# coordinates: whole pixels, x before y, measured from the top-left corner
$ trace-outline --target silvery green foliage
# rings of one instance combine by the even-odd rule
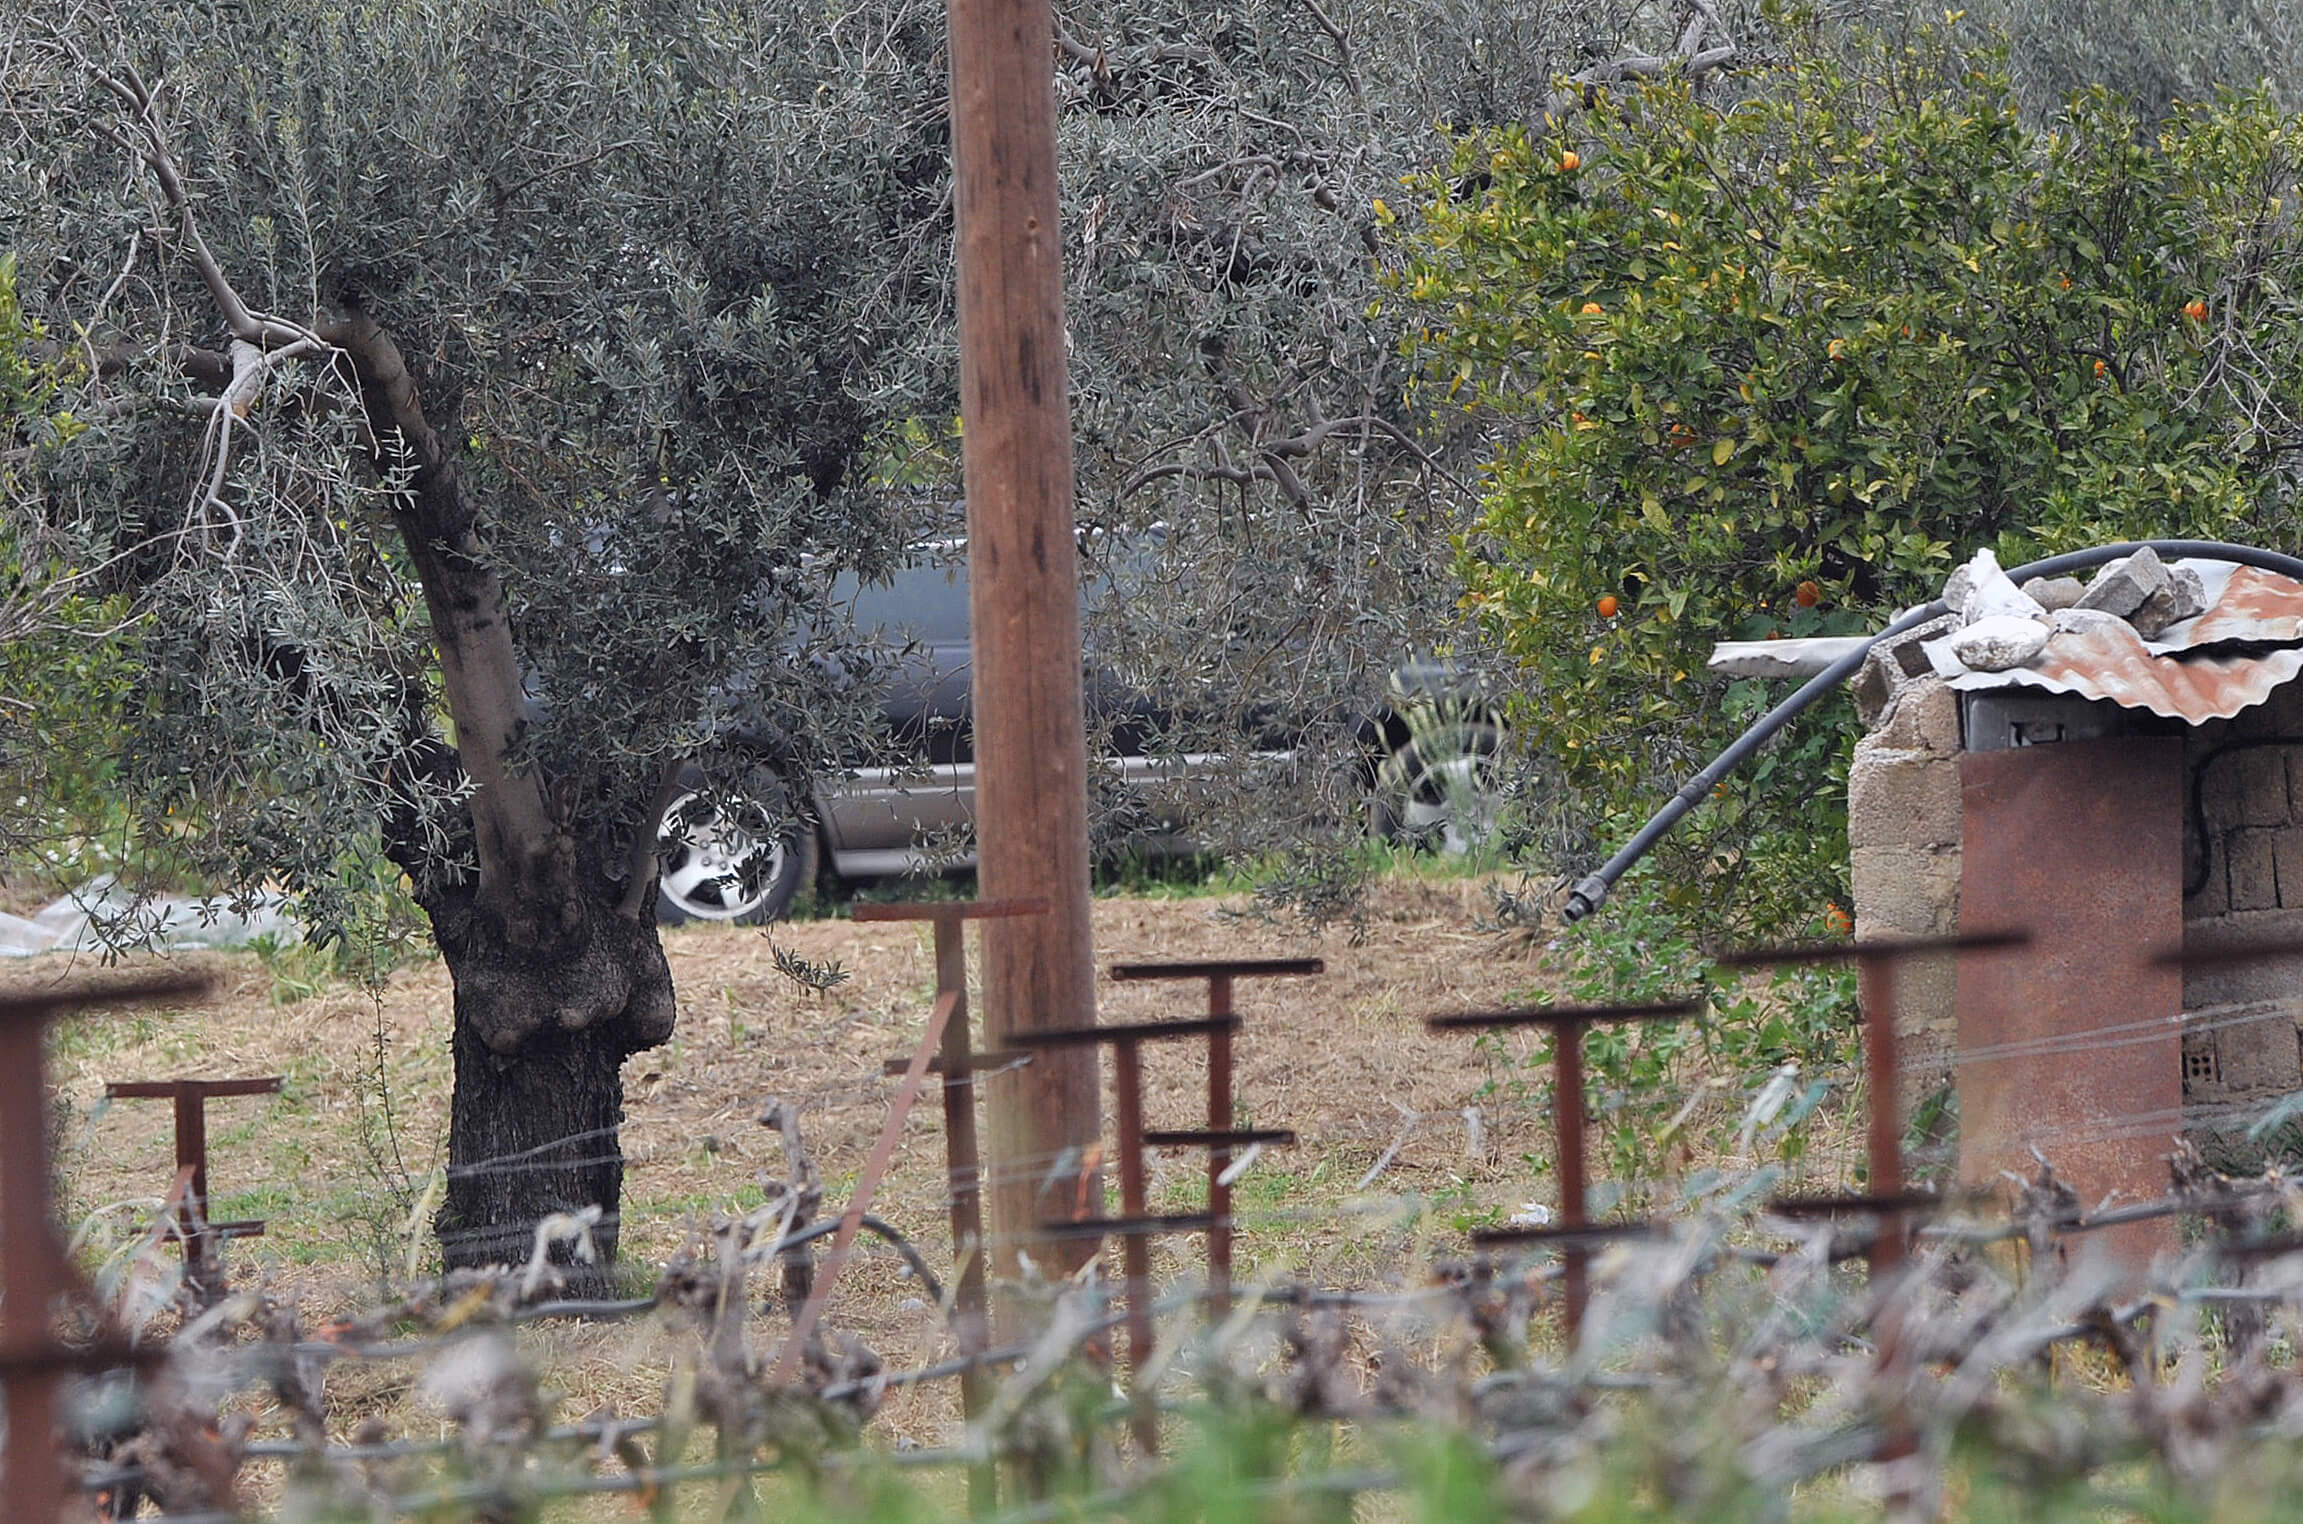
[[[842,566],[884,567],[906,539],[912,499],[873,490],[868,471],[879,420],[903,408],[901,345],[942,304],[944,160],[937,9],[902,5],[838,15],[807,5],[492,0],[349,6],[164,3],[18,15],[0,38],[0,246],[17,250],[26,311],[86,356],[66,405],[91,427],[51,465],[39,510],[96,546],[148,545],[129,566],[150,620],[125,774],[154,815],[194,806],[208,829],[185,845],[196,869],[243,888],[270,877],[309,897],[323,927],[340,920],[340,856],[376,834],[426,890],[466,874],[471,850],[422,596],[395,526],[405,475],[371,459],[369,417],[342,357],[325,350],[271,367],[235,408],[216,406],[233,364],[217,305],[124,106],[95,77],[140,77],[209,251],[247,306],[310,330],[365,312],[395,338],[475,507],[484,553],[502,572],[531,716],[519,745],[549,774],[551,804],[593,884],[614,881],[672,759],[716,753],[739,730],[804,765],[860,726],[855,682],[796,647],[832,632],[823,591]]]
[[[1967,23],[2004,30],[2010,45],[2010,63],[2027,115],[2045,120],[2072,92],[2100,84],[2136,104],[2147,119],[2162,115],[2173,102],[2206,100],[2219,88],[2267,85],[2282,105],[2292,108],[2297,98],[2294,62],[2303,43],[2303,11],[2290,0],[2196,0],[2178,6],[2145,0],[1980,0],[1966,10]]]
[[[1407,655],[1449,649],[1475,674],[1483,663],[1460,645],[1451,541],[1475,503],[1478,445],[1460,419],[1409,409],[1398,315],[1381,301],[1388,232],[1381,202],[1439,148],[1443,128],[1539,116],[1560,72],[1623,43],[1668,41],[1677,7],[1427,0],[1406,6],[1335,0],[1205,6],[1172,0],[1059,5],[1058,73],[1077,444],[1084,520],[1120,532],[1114,567],[1124,591],[1090,621],[1098,648],[1134,682],[1178,711],[1169,745],[1232,755],[1222,788],[1196,802],[1202,834],[1227,846],[1269,850],[1359,830],[1365,756],[1351,723],[1384,706],[1387,677]],[[1285,761],[1253,753],[1281,742],[1299,743]]]
[[[951,417],[950,231],[940,6],[505,3],[335,8],[261,0],[222,8],[184,2],[19,19],[8,39],[0,241],[22,250],[28,299],[57,334],[86,332],[91,371],[73,402],[96,426],[52,474],[47,511],[114,545],[162,536],[140,562],[141,587],[157,610],[130,771],[157,810],[196,801],[214,828],[191,846],[202,871],[328,895],[341,845],[384,830],[428,874],[456,875],[469,850],[455,766],[430,741],[439,708],[422,599],[388,524],[404,482],[368,469],[363,416],[346,370],[323,355],[277,367],[228,426],[211,401],[231,377],[215,304],[96,70],[130,65],[162,84],[156,110],[208,245],[250,306],[314,328],[357,308],[395,336],[464,475],[509,594],[525,681],[541,707],[525,738],[595,875],[614,878],[666,764],[747,730],[796,767],[859,748],[852,684],[784,653],[838,566],[880,567],[958,482],[947,453],[887,492],[868,479],[889,422]],[[1439,128],[1536,114],[1563,67],[1671,41],[1686,5],[1259,3],[1224,9],[1139,0],[1060,7],[1059,79],[1082,519],[1102,529],[1162,527],[1159,553],[1124,552],[1123,597],[1098,606],[1098,641],[1123,673],[1187,716],[1162,744],[1241,751],[1280,736],[1311,744],[1208,831],[1220,843],[1273,846],[1320,818],[1345,814],[1344,722],[1378,703],[1392,665],[1454,638],[1448,541],[1473,495],[1466,441],[1402,407],[1397,321],[1378,309],[1382,194],[1434,149]]]

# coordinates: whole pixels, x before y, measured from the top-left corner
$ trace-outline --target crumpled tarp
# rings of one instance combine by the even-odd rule
[[[30,918],[0,913],[0,957],[24,957],[52,951],[99,951],[108,946],[135,945],[178,951],[240,947],[264,937],[283,943],[301,940],[303,927],[289,914],[284,896],[265,894],[237,910],[224,900],[158,896],[142,902],[106,874],[42,908]]]

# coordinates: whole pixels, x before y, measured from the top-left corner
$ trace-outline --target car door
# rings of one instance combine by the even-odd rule
[[[835,584],[834,600],[851,601],[858,636],[877,645],[881,721],[893,755],[856,768],[818,788],[818,804],[836,869],[845,876],[896,873],[924,864],[964,838],[972,820],[974,784],[967,567],[961,545],[927,545],[885,585],[861,586],[850,576]]]

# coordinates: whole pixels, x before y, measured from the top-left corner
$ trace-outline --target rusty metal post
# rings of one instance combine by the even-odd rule
[[[1571,1345],[1579,1343],[1588,1299],[1587,1270],[1590,1244],[1596,1239],[1642,1229],[1644,1225],[1614,1225],[1597,1233],[1589,1222],[1585,1125],[1587,1117],[1582,1042],[1589,1025],[1605,1022],[1674,1021],[1701,1014],[1701,1001],[1683,1000],[1618,1006],[1521,1008],[1430,1017],[1425,1024],[1432,1031],[1488,1030],[1532,1026],[1550,1027],[1554,1035],[1554,1107],[1560,1199],[1559,1223],[1555,1231],[1492,1230],[1474,1236],[1482,1243],[1553,1242],[1562,1257],[1564,1328]]]
[[[175,1155],[179,1175],[190,1171],[189,1188],[176,1210],[183,1251],[185,1280],[203,1302],[221,1292],[221,1240],[228,1237],[261,1237],[266,1227],[260,1219],[215,1223],[210,1212],[205,1106],[210,1098],[278,1094],[284,1081],[278,1076],[241,1080],[196,1080],[117,1082],[106,1085],[107,1099],[169,1099],[173,1104]]]
[[[1233,1253],[1231,1190],[1226,1175],[1233,1156],[1228,1142],[1218,1141],[1210,1144],[1207,1160],[1207,1206],[1213,1221],[1207,1239],[1211,1315],[1222,1316],[1230,1306]],[[1227,1027],[1210,1035],[1206,1126],[1212,1137],[1221,1138],[1234,1124],[1233,1032]],[[1212,975],[1208,982],[1208,1015],[1215,1020],[1233,1017],[1233,980],[1229,974]]]
[[[1231,1304],[1233,1249],[1231,1188],[1226,1178],[1233,1159],[1232,1148],[1249,1143],[1293,1143],[1293,1134],[1282,1130],[1258,1131],[1234,1128],[1234,982],[1237,978],[1306,976],[1324,973],[1324,961],[1315,958],[1239,960],[1115,965],[1110,972],[1117,981],[1204,979],[1208,989],[1207,1015],[1215,1025],[1210,1033],[1206,1132],[1170,1131],[1147,1136],[1145,1141],[1172,1146],[1207,1147],[1208,1210],[1213,1223],[1208,1232],[1210,1310],[1219,1317]]]
[[[1140,1045],[1148,1041],[1211,1036],[1238,1028],[1238,1017],[1213,1018],[1044,1029],[1015,1035],[1016,1046],[1028,1050],[1110,1047],[1114,1055],[1114,1105],[1122,1189],[1122,1217],[1043,1221],[1030,1237],[1039,1243],[1082,1243],[1088,1256],[1103,1237],[1118,1236],[1123,1242],[1130,1361],[1135,1377],[1133,1428],[1147,1455],[1158,1451],[1157,1415],[1152,1393],[1141,1378],[1153,1355],[1148,1239],[1156,1234],[1212,1231],[1214,1220],[1210,1214],[1156,1216],[1149,1213],[1143,1150],[1148,1143],[1177,1135],[1146,1132],[1143,1126]]]
[[[1132,1398],[1131,1425],[1139,1444],[1147,1455],[1158,1453],[1159,1437],[1156,1410],[1145,1374],[1153,1353],[1154,1334],[1150,1309],[1149,1241],[1145,1233],[1133,1230],[1124,1236],[1123,1247]],[[1149,1215],[1142,1144],[1143,1120],[1140,1044],[1130,1039],[1112,1044],[1115,1117],[1121,1177],[1123,1217],[1137,1221]]]
[[[1899,1069],[1894,1007],[1895,957],[1872,950],[1858,956],[1859,997],[1869,1104],[1867,1139],[1867,1189],[1876,1198],[1891,1202],[1903,1194],[1902,1143]],[[1906,1247],[1906,1222],[1901,1212],[1890,1207],[1882,1214],[1869,1254],[1870,1275],[1880,1281],[1900,1263]]]
[[[1555,1027],[1554,1100],[1560,1192],[1560,1225],[1570,1233],[1588,1226],[1588,1193],[1585,1146],[1585,1087],[1583,1056],[1584,1021],[1569,1019]],[[1573,1239],[1563,1247],[1565,1331],[1571,1345],[1580,1343],[1588,1293],[1586,1245]]]
[[[50,1020],[84,1006],[198,999],[211,987],[205,978],[178,974],[35,993],[0,993],[0,1390],[4,1390],[7,1422],[0,1467],[5,1473],[8,1517],[46,1524],[60,1517],[68,1487],[55,1451],[54,1387],[59,1372],[79,1366],[100,1367],[134,1355],[115,1341],[78,1352],[53,1341],[49,1324],[54,1298],[78,1288],[55,1232],[50,1191],[53,1165],[48,1134],[44,1033]]]
[[[1859,1018],[1867,1088],[1866,1191],[1860,1196],[1776,1200],[1771,1206],[1788,1214],[1859,1213],[1874,1217],[1876,1225],[1866,1256],[1874,1280],[1886,1276],[1902,1259],[1908,1246],[1908,1212],[1927,1203],[1906,1193],[1903,1166],[1899,1052],[1894,1012],[1896,966],[1906,959],[2009,950],[2029,945],[2028,932],[1989,931],[1900,940],[1803,942],[1721,952],[1715,959],[1724,968],[1751,968],[1855,962],[1858,970]]]
[[[1004,901],[920,902],[856,906],[851,918],[866,922],[928,921],[932,925],[938,999],[952,999],[935,1066],[941,1074],[946,1141],[946,1175],[955,1269],[953,1310],[955,1339],[963,1356],[977,1357],[990,1347],[985,1265],[988,1253],[981,1212],[982,1172],[978,1148],[973,1049],[970,1030],[963,922],[1045,914],[1049,904],[1043,897]],[[980,1364],[969,1364],[960,1376],[963,1412],[971,1422],[987,1408],[994,1388],[990,1372]],[[996,1506],[996,1468],[988,1464],[969,1468],[970,1512],[983,1515]],[[904,1072],[909,1060],[890,1060],[889,1072]]]
[[[1908,958],[2011,949],[2029,944],[2029,933],[1997,931],[1898,941],[1804,943],[1728,952],[1717,959],[1724,967],[1757,967],[1856,961],[1867,1097],[1867,1192],[1860,1196],[1772,1201],[1770,1209],[1788,1214],[1852,1212],[1871,1216],[1873,1227],[1866,1254],[1873,1297],[1872,1332],[1880,1391],[1887,1395],[1875,1459],[1891,1468],[1916,1453],[1915,1431],[1900,1387],[1904,1377],[1900,1303],[1896,1300],[1893,1273],[1907,1253],[1910,1212],[1928,1204],[1907,1194],[1904,1185],[1899,1060],[1894,1008],[1897,964]],[[1907,1478],[1892,1477],[1887,1500],[1890,1517],[1904,1518],[1916,1498]]]
[[[978,876],[985,898],[1046,897],[1049,915],[986,928],[983,1001],[987,1045],[1004,1047],[1025,1031],[1093,1022],[1095,993],[1086,805],[1087,763],[1056,155],[1053,24],[1049,0],[948,0],[963,470],[968,521]],[[1048,1053],[1042,1062],[989,1080],[986,1138],[993,1176],[989,1202],[998,1272],[1012,1278],[1050,1166],[1062,1191],[1094,1196],[1090,1151],[1101,1133],[1099,1081],[1093,1052]],[[1020,1322],[1022,1303],[1003,1316]]]

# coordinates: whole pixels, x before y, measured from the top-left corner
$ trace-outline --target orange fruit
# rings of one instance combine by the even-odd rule
[[[1801,608],[1814,608],[1820,600],[1820,589],[1817,583],[1811,580],[1806,580],[1799,583],[1795,589],[1794,600]]]
[[[1823,919],[1826,929],[1833,935],[1846,935],[1852,932],[1854,928],[1853,918],[1846,909],[1834,903],[1828,905]]]
[[[2195,298],[2182,309],[2184,315],[2194,322],[2203,321],[2207,315],[2207,306],[2203,300]]]
[[[1598,302],[1588,301],[1582,305],[1581,311],[1583,315],[1600,315],[1604,314],[1604,309]]]
[[[2093,374],[2099,379],[2107,373],[2107,364],[2103,359],[2098,359],[2093,362]]]
[[[1620,606],[1619,601],[1614,595],[1606,595],[1598,599],[1596,606],[1597,613],[1602,617],[1612,619],[1618,614]]]
[[[1580,156],[1575,152],[1571,150],[1562,153],[1560,160],[1561,171],[1572,172],[1580,168]]]

